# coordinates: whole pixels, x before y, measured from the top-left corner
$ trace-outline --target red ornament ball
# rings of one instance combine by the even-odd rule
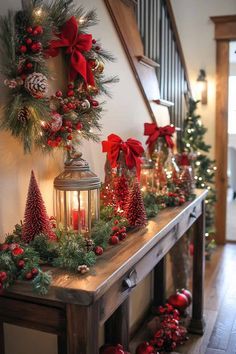
[[[33,64],[30,62],[29,62],[26,64],[26,68],[30,70],[31,69],[33,68]]]
[[[75,93],[74,94],[74,90],[68,90],[67,93],[68,98],[69,97],[73,97]]]
[[[32,39],[30,38],[26,38],[25,42],[26,42],[27,45],[31,45],[32,43]]]
[[[56,97],[62,97],[63,96],[62,91],[58,90],[57,92],[56,90]]]
[[[119,344],[115,346],[107,345],[103,346],[100,351],[100,354],[129,354],[128,352],[124,351],[123,346]]]
[[[72,140],[73,139],[72,135],[69,134],[67,137],[67,140]]]
[[[32,272],[27,272],[25,275],[25,279],[27,280],[31,280],[33,277],[33,276]]]
[[[111,245],[115,245],[119,243],[119,237],[114,235],[112,236],[111,236],[109,241]]]
[[[188,298],[183,294],[179,292],[176,292],[178,293],[172,295],[168,298],[167,302],[175,308],[179,309],[180,310],[185,310],[188,306],[188,302],[189,304]]]
[[[81,130],[83,126],[82,123],[81,124],[80,122],[76,124],[76,128],[77,130]]]
[[[39,42],[35,42],[37,43],[33,43],[31,46],[31,49],[33,53],[37,53],[41,51],[42,47],[42,44]]]
[[[95,100],[91,100],[90,102],[93,107],[98,107],[99,106],[99,102]]]
[[[147,342],[142,342],[144,343],[140,343],[136,350],[136,354],[154,354],[155,352],[155,351],[154,347]]]
[[[27,47],[25,45],[21,45],[19,49],[22,54],[27,52]]]
[[[187,297],[188,301],[188,307],[192,302],[192,295],[190,291],[186,289],[183,288],[181,291],[181,293],[185,295]]]
[[[26,31],[27,31],[27,33],[31,34],[33,31],[32,27],[28,27]]]
[[[1,271],[0,274],[0,282],[4,282],[7,278],[7,273],[5,271]]]
[[[12,250],[12,255],[16,257],[22,255],[24,252],[23,248],[19,247],[16,248]]]
[[[42,26],[36,26],[34,29],[33,35],[34,33],[34,36],[36,31],[36,35],[40,35],[43,34],[43,30]]]
[[[97,256],[99,256],[103,254],[103,248],[100,246],[96,246],[94,251]]]
[[[37,276],[39,272],[37,268],[34,268],[31,270],[32,276]]]
[[[17,266],[18,264],[18,267],[22,269],[22,267],[23,269],[25,265],[25,261],[21,259],[20,261],[19,259]]]

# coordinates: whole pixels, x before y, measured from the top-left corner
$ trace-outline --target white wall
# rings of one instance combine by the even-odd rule
[[[215,141],[215,84],[215,72],[216,68],[215,61],[215,51],[214,26],[209,17],[214,16],[236,14],[236,0],[171,0],[183,49],[184,54],[186,61],[192,87],[194,91],[199,70],[202,68],[206,70],[208,82],[208,103],[206,106],[199,104],[199,112],[202,116],[203,122],[209,130],[206,137],[208,143],[214,147]]]
[[[125,139],[132,136],[137,138],[144,142],[143,131],[143,123],[150,120],[149,115],[129,64],[103,0],[82,0],[77,2],[84,5],[87,9],[96,8],[101,23],[92,30],[95,38],[100,38],[104,46],[116,56],[117,62],[106,66],[107,75],[118,75],[121,81],[112,88],[113,99],[107,99],[106,109],[102,121],[103,129],[101,139],[105,137],[112,132],[116,133]],[[51,215],[53,208],[53,191],[52,187],[53,179],[59,172],[62,167],[62,157],[58,153],[54,157],[44,156],[39,152],[25,156],[19,143],[7,133],[0,132],[0,164],[1,168],[0,177],[0,233],[2,241],[6,232],[10,231],[16,222],[23,218],[26,196],[31,168],[35,171],[48,210]],[[55,337],[43,334],[39,335],[34,331],[28,331],[11,326],[6,326],[6,354],[50,354],[56,353],[56,342]],[[102,177],[105,156],[101,154],[101,146],[93,143],[85,143],[82,149],[85,157],[90,163],[91,168]],[[136,292],[137,301],[133,303],[131,311],[131,324],[136,320],[141,301],[144,310],[149,301],[150,279],[146,279],[143,286],[144,294]],[[0,13],[5,14],[8,8],[13,9],[20,9],[20,0],[0,1]],[[165,109],[159,113],[159,121],[167,120],[168,116]],[[0,102],[4,103],[4,97]],[[1,97],[3,92],[1,87]]]

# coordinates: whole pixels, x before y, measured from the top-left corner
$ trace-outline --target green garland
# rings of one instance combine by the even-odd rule
[[[45,151],[50,151],[54,148],[59,147],[64,149],[71,150],[83,139],[98,141],[97,129],[99,132],[102,106],[95,98],[102,93],[109,94],[108,87],[110,83],[119,81],[116,77],[106,78],[103,73],[105,61],[114,61],[114,57],[108,52],[102,48],[100,43],[94,39],[91,49],[83,54],[86,59],[91,65],[95,82],[95,87],[88,86],[82,77],[78,74],[74,82],[68,82],[68,89],[64,92],[58,91],[51,97],[47,97],[48,80],[52,78],[47,69],[47,52],[55,38],[55,33],[60,33],[68,20],[74,16],[78,21],[78,35],[86,33],[89,27],[95,25],[98,21],[95,11],[86,12],[80,7],[76,7],[71,0],[54,0],[48,5],[42,0],[32,0],[31,5],[18,12],[9,11],[8,15],[0,17],[1,72],[5,77],[5,85],[9,88],[8,95],[0,128],[8,131],[22,142],[25,152],[30,152],[34,145]],[[69,57],[65,51],[61,51],[65,62],[65,74],[67,71]]]

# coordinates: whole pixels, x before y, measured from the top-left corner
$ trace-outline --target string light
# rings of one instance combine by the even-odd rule
[[[201,162],[200,164],[200,161],[197,161],[196,164],[198,166],[200,166]]]
[[[211,173],[211,170],[209,169],[206,170],[208,171],[206,172]]]
[[[215,167],[214,165],[213,170],[216,171],[217,169],[216,165]]]
[[[200,180],[198,181],[202,181],[202,177],[197,178]]]
[[[200,185],[203,187],[206,185],[203,183]]]
[[[209,235],[209,233],[205,233],[205,237],[208,237]]]

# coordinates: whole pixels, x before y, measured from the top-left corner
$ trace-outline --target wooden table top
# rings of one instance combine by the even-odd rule
[[[62,302],[71,302],[75,303],[77,298],[79,304],[88,304],[92,302],[94,298],[98,298],[104,294],[108,288],[112,285],[131,268],[168,233],[185,214],[190,212],[193,207],[201,202],[207,195],[207,190],[195,190],[196,197],[192,202],[187,202],[181,206],[164,209],[154,218],[148,221],[148,226],[144,229],[129,233],[125,241],[113,246],[109,246],[102,256],[98,257],[97,262],[85,275],[76,274],[55,268],[50,268],[53,278],[52,284],[50,288],[49,293],[45,296],[41,297],[32,292],[31,284],[25,281],[18,281],[4,294],[26,296],[32,298],[38,298]]]

